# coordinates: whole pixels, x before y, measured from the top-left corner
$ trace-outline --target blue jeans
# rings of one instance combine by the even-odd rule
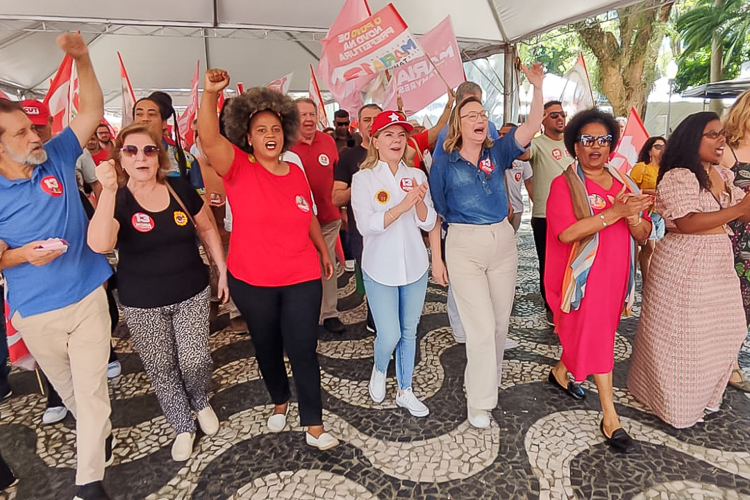
[[[417,328],[422,313],[428,281],[428,272],[415,282],[401,286],[387,286],[374,281],[363,271],[363,280],[367,296],[368,304],[372,313],[377,331],[374,347],[374,361],[376,369],[380,372],[386,372],[392,353],[396,350],[396,371],[399,390],[410,389],[415,361]]]

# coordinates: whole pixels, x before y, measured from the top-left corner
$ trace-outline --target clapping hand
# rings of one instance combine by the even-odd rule
[[[608,194],[608,199],[613,205],[612,209],[617,216],[621,218],[626,218],[636,216],[640,213],[648,209],[653,204],[653,196],[644,194],[634,194],[626,192],[626,187],[625,186],[613,197]]]

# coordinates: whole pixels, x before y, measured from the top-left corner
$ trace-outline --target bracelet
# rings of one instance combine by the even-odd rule
[[[643,218],[639,215],[638,220],[635,224],[631,224],[628,220],[628,225],[632,227],[635,227],[639,225],[643,222]]]
[[[386,212],[391,218],[394,222],[395,221],[398,219],[394,217],[391,212],[391,209],[388,209]]]
[[[603,227],[607,227],[608,225],[606,221],[605,220],[604,221],[605,217],[603,213],[600,213],[599,216],[602,221],[602,223]]]

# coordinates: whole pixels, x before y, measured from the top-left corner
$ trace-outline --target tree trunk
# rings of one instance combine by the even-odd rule
[[[582,40],[591,50],[598,60],[600,87],[612,106],[616,116],[627,116],[632,106],[641,116],[645,116],[648,96],[652,88],[656,75],[655,67],[659,46],[664,34],[664,26],[669,17],[672,7],[671,3],[654,8],[655,0],[651,0],[632,6],[618,9],[619,41],[611,31],[606,31],[595,21],[586,21],[577,27]]]
[[[710,71],[709,78],[709,82],[717,82],[723,80],[723,47],[720,39],[715,35],[712,40],[711,51]],[[712,99],[710,102],[710,110],[716,112],[720,117],[724,109],[722,99]],[[716,6],[720,6],[724,0],[715,0]]]

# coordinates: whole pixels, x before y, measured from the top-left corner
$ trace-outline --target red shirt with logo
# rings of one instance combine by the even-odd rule
[[[287,175],[275,175],[258,163],[250,161],[248,154],[234,146],[235,155],[231,168],[223,179],[226,194],[232,209],[233,222],[227,262],[229,271],[235,278],[254,286],[273,287],[291,285],[322,278],[317,250],[309,236],[310,226],[313,214],[310,187],[302,170],[291,163]],[[316,203],[320,211],[321,204],[316,196]],[[308,177],[312,169],[306,169]]]
[[[317,131],[311,144],[307,144],[299,140],[291,150],[299,156],[308,178],[310,187],[314,196],[318,211],[317,217],[322,226],[340,219],[340,210],[332,203],[332,196],[335,166],[339,158],[336,144],[333,138],[323,132]]]

